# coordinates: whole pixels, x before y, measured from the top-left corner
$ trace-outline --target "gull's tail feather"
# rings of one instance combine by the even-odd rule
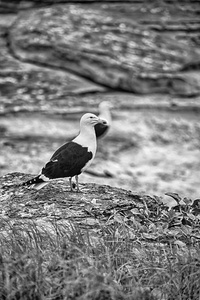
[[[42,175],[39,175],[35,177],[30,180],[27,181],[21,184],[24,186],[29,186],[33,187],[33,188],[38,190],[42,188],[50,182],[44,181],[40,176]]]

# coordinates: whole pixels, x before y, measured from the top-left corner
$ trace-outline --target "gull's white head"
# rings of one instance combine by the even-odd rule
[[[100,123],[105,125],[106,124],[108,123],[104,120],[98,117],[94,114],[90,113],[87,113],[83,115],[80,120],[80,125],[81,127],[86,126],[94,127],[96,124]]]

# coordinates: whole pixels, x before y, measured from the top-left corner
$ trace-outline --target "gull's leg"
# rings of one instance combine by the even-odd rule
[[[77,192],[80,192],[78,180],[78,175],[75,175],[76,183],[77,188]]]
[[[72,192],[73,190],[72,183],[72,179],[73,178],[69,177],[70,189]]]

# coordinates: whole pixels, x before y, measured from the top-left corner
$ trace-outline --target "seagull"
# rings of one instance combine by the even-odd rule
[[[107,121],[108,122],[104,124],[100,123],[96,124],[94,128],[95,128],[96,137],[98,138],[102,137],[106,134],[110,127],[112,120],[110,110],[111,106],[112,107],[111,103],[107,101],[104,101],[99,104],[99,112],[100,112],[98,117]]]
[[[78,177],[92,162],[95,156],[97,146],[95,133],[94,126],[97,124],[104,124],[108,123],[104,120],[91,113],[86,113],[81,117],[80,122],[80,131],[78,135],[71,141],[66,143],[58,149],[54,153],[51,158],[42,169],[38,176],[34,177],[34,178],[21,184],[27,186],[31,186],[37,190],[42,188],[49,183],[50,180],[58,178],[69,177],[70,188],[73,192],[73,186],[72,179],[75,175],[77,193],[80,191],[79,188]]]

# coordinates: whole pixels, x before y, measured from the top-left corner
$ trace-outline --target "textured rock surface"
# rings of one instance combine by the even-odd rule
[[[58,5],[25,13],[19,17],[13,25],[10,36],[11,49],[19,59],[24,61],[39,62],[45,65],[58,67],[73,72],[110,88],[145,94],[145,93],[160,92],[182,95],[195,95],[200,93],[199,72],[193,69],[199,69],[200,54],[199,43],[199,37],[200,25],[198,15],[199,7],[197,3],[178,5],[166,2],[160,6],[155,3],[143,6],[143,2],[139,3],[78,5]]]
[[[70,192],[68,183],[68,179],[64,180],[62,179],[52,182],[45,188],[39,191],[25,187],[16,186],[33,176],[20,173],[13,173],[2,177],[0,177],[0,214],[5,217],[16,219],[26,218],[35,220],[48,218],[48,220],[67,220],[87,225],[95,225],[96,222],[102,220],[107,220],[112,213],[118,210],[127,211],[133,208],[144,208],[144,205],[140,202],[145,199],[150,202],[151,197],[139,195],[126,190],[114,188],[107,186],[91,184],[80,184],[81,191],[80,193],[74,192]]]
[[[72,106],[74,106],[73,96],[83,95],[87,93],[100,92],[104,92],[105,88],[94,83],[92,83],[85,79],[61,70],[53,70],[47,67],[42,67],[35,65],[24,63],[17,59],[9,48],[9,44],[8,33],[10,24],[15,20],[15,16],[12,16],[9,21],[1,20],[0,25],[0,48],[1,46],[0,58],[0,113],[4,114],[6,113],[24,111],[52,111],[52,107],[56,107],[58,112],[62,109],[62,103],[60,109],[58,104],[59,100],[67,97],[71,97],[71,101],[68,101],[68,113]],[[79,101],[79,108],[81,104]]]
[[[138,107],[177,107],[198,109],[199,98],[190,96],[199,95],[199,17],[200,6],[198,1],[187,1],[175,4],[170,1],[163,1],[162,5],[156,2],[147,3],[141,0],[120,3],[110,2],[99,3],[69,4],[69,0],[57,5],[60,1],[53,1],[54,5],[47,7],[52,1],[0,1],[0,8],[15,8],[15,13],[9,14],[1,10],[0,23],[0,44],[1,48],[0,59],[0,113],[25,112],[65,113],[83,111],[85,106],[97,106],[100,99],[112,98],[115,106]],[[119,95],[119,90],[145,94],[161,92],[172,96],[167,100],[163,95],[159,96],[160,100],[153,96],[138,98],[135,102],[135,97],[125,93]],[[178,95],[191,97],[190,99],[177,98]],[[104,94],[112,91],[116,92],[111,96]],[[96,97],[95,93],[100,93]],[[43,8],[39,8],[42,4]]]
[[[62,178],[51,183],[41,190],[37,191],[26,187],[17,186],[22,182],[30,178],[30,175],[19,173],[12,173],[0,178],[0,205],[1,227],[0,234],[4,233],[5,229],[9,230],[9,226],[14,227],[21,224],[30,224],[37,226],[46,231],[50,230],[55,232],[59,225],[66,228],[66,224],[71,231],[74,226],[78,225],[86,230],[86,236],[91,229],[93,237],[99,238],[99,234],[98,229],[112,230],[115,223],[127,227],[130,231],[132,238],[138,237],[140,241],[145,240],[148,242],[162,242],[167,244],[178,239],[182,240],[187,243],[191,243],[191,239],[199,241],[199,207],[200,200],[196,199],[193,203],[188,199],[184,198],[183,200],[176,194],[172,193],[168,195],[174,200],[170,213],[168,206],[164,205],[162,197],[150,196],[112,187],[106,185],[86,184],[81,184],[81,193],[70,192],[69,187]],[[187,235],[182,228],[187,224]]]

